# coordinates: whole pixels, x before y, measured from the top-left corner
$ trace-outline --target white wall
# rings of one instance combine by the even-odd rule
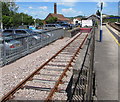
[[[77,23],[81,23],[82,22],[77,19],[73,19],[73,22],[75,25],[77,20],[79,22]]]

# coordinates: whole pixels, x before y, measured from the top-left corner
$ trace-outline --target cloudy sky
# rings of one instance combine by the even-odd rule
[[[57,2],[57,12],[60,14],[62,14],[67,17],[72,17],[80,15],[91,16],[89,15],[95,14],[95,13],[99,8],[99,4],[98,0],[84,0],[84,2],[81,0],[80,2],[77,0],[64,0],[64,2],[61,0],[61,3],[60,0],[59,1],[58,3],[57,0],[40,0],[32,1],[34,0],[29,0],[29,2],[26,0],[17,0],[16,4],[19,6],[18,12],[23,12],[28,14],[34,17],[34,18],[38,18],[43,19],[50,13],[53,13],[54,2]],[[109,0],[104,0],[104,6],[103,13],[113,15],[118,15],[118,1],[120,0],[110,0],[110,2],[107,1]]]

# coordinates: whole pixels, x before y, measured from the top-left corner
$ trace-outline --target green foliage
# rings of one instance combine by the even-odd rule
[[[9,16],[10,14],[10,10],[8,6],[8,3],[2,2],[2,15],[4,15]]]
[[[104,18],[103,21],[104,23],[109,22],[120,22],[120,19],[108,19]],[[109,15],[109,17],[118,17],[120,16]]]
[[[39,19],[36,19],[36,22],[38,26],[41,25],[43,25],[43,21]]]
[[[3,20],[2,18],[3,22],[4,25],[2,26],[6,26],[4,27],[9,28],[11,25],[11,18],[9,16],[3,15]]]
[[[51,23],[55,23],[57,21],[57,17],[51,17],[47,20],[46,21],[47,24]]]
[[[3,27],[6,28],[12,28],[10,27],[14,28],[18,28],[16,27],[23,25],[21,24],[26,25],[34,25],[34,21],[35,19],[31,16],[28,15],[24,13],[17,13],[18,7],[14,2],[2,2],[2,17]],[[39,19],[38,19],[35,21],[39,24],[37,25],[43,25],[42,21]]]
[[[18,6],[13,2],[2,2],[2,15],[11,16],[12,15],[18,10]]]
[[[84,19],[85,17],[86,16],[78,15],[80,16],[70,17],[66,17],[72,20],[77,18]]]
[[[21,21],[21,25],[23,23],[25,25],[33,25],[34,23],[34,19],[32,18],[33,17],[26,14],[22,13],[20,14],[19,14]]]

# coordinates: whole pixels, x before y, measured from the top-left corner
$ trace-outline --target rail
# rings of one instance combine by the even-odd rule
[[[116,30],[120,32],[120,25],[114,24],[116,23],[107,23]]]
[[[68,99],[68,101],[75,101],[86,102],[86,100],[92,101],[93,100],[93,96],[95,96],[95,85],[96,87],[95,80],[94,64],[94,57],[95,41],[95,28],[93,28],[93,29],[90,33],[90,37],[88,38],[88,42],[86,50],[82,64],[80,68],[79,69],[78,75],[77,78],[76,78],[72,80],[77,80],[73,83],[72,87],[73,86],[72,94]]]
[[[59,51],[43,64],[37,69],[21,82],[14,88],[9,92],[2,98],[1,102],[4,102],[8,100],[14,100],[14,97],[18,97],[14,95],[16,94],[16,92],[20,90],[22,87],[22,89],[28,86],[28,84],[30,88],[31,84],[29,85],[27,82],[31,82],[32,83],[33,79],[34,81],[34,76],[36,75],[40,75],[39,78],[41,75],[41,73],[45,74],[45,70],[48,70],[47,74],[48,73],[50,73],[54,74],[51,76],[57,76],[53,79],[55,80],[55,78],[57,79],[56,80],[52,87],[49,88],[49,93],[48,91],[47,97],[43,97],[45,98],[45,101],[49,101],[52,100],[53,96],[56,92],[59,92],[59,86],[60,84],[64,84],[63,78],[67,76],[67,72],[71,69],[69,68],[72,67],[72,63],[74,63],[78,54],[79,54],[80,50],[85,43],[88,36],[88,34],[87,33],[81,34],[83,33],[78,33],[72,40]],[[55,66],[59,67],[57,68],[58,72],[61,75],[56,75],[56,71],[55,73],[52,73],[52,71],[51,71],[54,66]],[[46,79],[49,83],[51,81],[46,78],[45,81]],[[49,65],[49,67],[52,66],[50,67],[52,68],[47,69]],[[44,84],[41,82],[39,82],[39,84]],[[40,94],[42,96],[43,94],[44,93]],[[46,76],[48,75],[44,76],[44,79]],[[58,63],[55,62],[57,61]],[[56,67],[54,70],[55,71]],[[61,62],[62,60],[62,64]],[[63,70],[62,68],[63,66]],[[39,88],[40,90],[40,87]]]

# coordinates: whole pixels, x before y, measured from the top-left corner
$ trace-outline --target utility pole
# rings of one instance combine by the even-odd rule
[[[37,20],[36,16],[37,18],[37,15],[35,15],[35,21],[34,19],[35,25],[35,29],[37,25],[36,19]]]
[[[3,30],[3,26],[2,19],[2,2],[0,2],[0,29]]]
[[[23,24],[23,13],[22,15],[22,26]]]
[[[119,0],[118,5],[118,16],[119,18],[120,16],[120,0]],[[118,21],[116,22],[120,23],[120,21],[118,17]]]
[[[36,19],[34,19],[34,26],[36,29]]]
[[[102,12],[103,6],[103,2],[101,2],[100,13],[100,37],[99,41],[102,42]]]

